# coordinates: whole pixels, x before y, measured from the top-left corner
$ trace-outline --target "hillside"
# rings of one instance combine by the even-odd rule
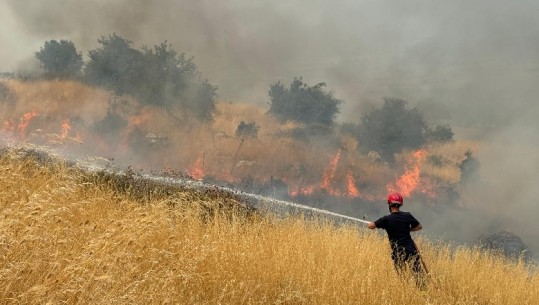
[[[479,144],[469,141],[459,141],[429,145],[414,151],[405,151],[398,155],[394,164],[389,165],[381,160],[378,152],[360,153],[357,139],[337,128],[322,134],[296,123],[281,123],[267,113],[267,108],[251,104],[217,102],[212,121],[199,121],[183,110],[141,104],[129,96],[115,96],[110,92],[72,81],[46,80],[25,81],[5,79],[0,100],[1,141],[9,143],[29,143],[50,146],[78,155],[95,155],[114,160],[116,164],[151,171],[169,169],[187,174],[194,178],[229,183],[252,192],[267,192],[271,189],[286,198],[317,197],[324,199],[330,198],[354,203],[378,201],[390,191],[398,190],[407,197],[414,196],[430,204],[456,203],[449,193],[458,192],[462,163],[466,158],[466,152],[476,152]],[[257,127],[255,137],[237,134],[242,123]]]
[[[90,173],[56,160],[18,150],[3,150],[0,161],[0,301],[6,304],[76,303],[81,304],[393,304],[535,304],[539,298],[537,270],[477,250],[438,243],[419,238],[418,243],[432,274],[426,291],[419,291],[410,279],[398,279],[393,269],[385,236],[351,226],[337,227],[321,220],[307,220],[300,217],[280,218],[258,214],[246,208],[234,195],[216,190],[204,192],[161,185],[137,184],[127,176],[119,179],[104,173]]]
[[[478,152],[484,152],[485,143],[460,139],[444,143],[431,143],[413,151],[405,151],[395,156],[395,163],[384,162],[376,152],[363,153],[357,139],[337,126],[324,134],[308,134],[309,127],[294,123],[281,123],[267,113],[268,109],[260,105],[217,101],[212,120],[200,120],[177,108],[173,109],[142,104],[129,95],[116,96],[110,92],[75,81],[38,79],[26,80],[5,78],[0,81],[0,144],[13,146],[30,144],[52,148],[74,158],[94,156],[104,165],[156,173],[186,177],[212,184],[229,186],[234,189],[299,203],[354,217],[376,218],[386,212],[385,206],[381,205],[388,192],[400,191],[408,201],[406,205],[427,228],[426,233],[459,243],[475,243],[482,236],[504,230],[510,231],[520,236],[533,254],[539,252],[537,232],[532,226],[524,225],[516,218],[511,218],[505,206],[493,212],[490,201],[500,201],[491,190],[495,186],[478,184],[479,167]],[[247,136],[236,133],[242,124],[255,124],[256,136]],[[489,201],[483,197],[490,193]],[[468,153],[477,158],[467,158]]]

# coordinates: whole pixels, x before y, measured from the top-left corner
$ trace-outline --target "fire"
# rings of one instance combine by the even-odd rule
[[[340,149],[330,163],[328,168],[324,171],[321,184],[320,187],[330,193],[334,193],[333,192],[331,185],[330,185],[335,175],[337,167],[339,163],[341,156],[341,151]]]
[[[397,192],[401,193],[405,197],[409,197],[411,193],[417,189],[420,182],[420,165],[426,156],[426,150],[419,150],[413,153],[413,158],[409,160],[406,165],[406,170],[404,174],[396,180],[394,184],[388,184],[386,188],[388,192]]]
[[[310,195],[314,192],[315,188],[315,186],[313,185],[308,185],[310,186],[294,187],[289,187],[289,195],[292,197],[296,197],[300,195]]]
[[[37,116],[37,112],[35,111],[32,111],[25,113],[22,117],[18,126],[19,135],[22,139],[25,136],[26,132],[26,130],[32,119],[36,116]]]
[[[193,166],[187,170],[188,175],[197,180],[201,180],[203,179],[205,175],[204,168],[204,155],[203,155],[199,157],[198,157]]]
[[[67,138],[68,135],[71,128],[71,125],[69,120],[67,119],[65,119],[62,124],[61,129],[62,127],[62,131],[60,137],[60,138],[64,139]]]
[[[288,189],[289,197],[306,196],[332,196],[354,200],[358,198],[369,201],[379,201],[387,196],[387,191],[399,191],[405,196],[419,194],[434,198],[437,191],[442,197],[448,181],[443,177],[433,174],[431,167],[422,167],[425,163],[427,154],[424,150],[398,155],[404,158],[397,161],[400,171],[389,175],[395,164],[388,164],[365,155],[359,150],[357,141],[341,134],[336,134],[335,142],[340,141],[341,148],[336,147],[328,153],[327,146],[312,145],[283,136],[296,125],[283,126],[267,116],[265,110],[257,107],[231,103],[218,103],[214,119],[206,122],[199,122],[181,109],[170,108],[164,111],[162,107],[138,104],[136,100],[126,97],[124,102],[107,106],[108,94],[97,101],[92,97],[84,105],[80,104],[82,96],[75,96],[68,101],[93,110],[75,119],[76,109],[65,104],[64,98],[55,101],[55,96],[63,97],[64,88],[60,82],[51,86],[37,97],[26,98],[22,89],[17,96],[18,100],[16,116],[8,117],[8,113],[2,113],[2,141],[46,143],[93,155],[100,155],[112,160],[117,159],[139,168],[158,170],[165,168],[178,169],[196,179],[226,182],[238,186],[263,191],[272,187],[280,191]],[[240,113],[245,120],[257,122],[264,131],[255,138],[246,140],[245,144],[236,148],[238,138],[233,135]],[[239,160],[257,161],[255,165],[238,165]],[[164,134],[163,140],[155,138],[149,138],[154,134]],[[33,105],[33,100],[46,100],[50,102]],[[82,138],[87,145],[73,146],[82,142]],[[51,94],[58,89],[58,94]]]
[[[134,127],[141,125],[146,122],[147,118],[141,114],[137,114],[139,115],[134,115],[134,116],[130,118],[129,123],[129,127],[133,128]]]
[[[359,197],[360,193],[355,184],[355,180],[354,179],[351,172],[348,172],[347,177],[348,195],[351,197]]]
[[[356,198],[360,196],[360,193],[356,186],[354,177],[349,169],[346,173],[346,181],[341,181],[337,178],[344,178],[344,176],[338,172],[339,163],[341,162],[342,150],[338,150],[334,157],[331,160],[329,164],[323,172],[321,182],[317,185],[313,185],[301,186],[289,189],[289,194],[291,197],[295,197],[299,195],[310,195],[317,190],[323,190],[332,195],[342,197]]]

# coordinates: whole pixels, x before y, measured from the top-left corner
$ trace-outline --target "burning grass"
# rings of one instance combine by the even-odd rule
[[[45,80],[29,82],[6,79],[5,83],[15,98],[0,104],[2,125],[0,140],[12,143],[32,143],[57,147],[75,154],[97,155],[113,159],[121,166],[131,165],[137,168],[158,171],[169,169],[186,173],[199,180],[217,181],[239,185],[246,180],[262,186],[277,180],[287,187],[287,197],[310,196],[314,193],[322,193],[342,199],[372,201],[381,199],[390,191],[397,190],[407,195],[416,194],[424,195],[433,202],[447,202],[444,198],[438,201],[438,190],[455,189],[460,181],[460,165],[468,149],[475,151],[478,147],[475,143],[457,142],[425,147],[418,151],[404,152],[396,157],[397,163],[390,165],[381,161],[376,151],[365,155],[359,153],[357,140],[336,130],[324,135],[312,136],[308,128],[292,123],[283,124],[268,116],[264,107],[253,105],[218,102],[213,121],[198,122],[181,110],[139,104],[128,96],[114,97],[108,92],[71,81]],[[240,122],[255,123],[258,131],[256,137],[243,137],[235,134]]]
[[[539,277],[536,271],[520,263],[515,264],[490,254],[467,248],[451,250],[450,246],[422,240],[417,241],[431,272],[431,281],[426,291],[419,291],[411,280],[397,278],[389,257],[386,236],[351,226],[336,227],[322,220],[307,220],[300,217],[280,218],[247,212],[235,197],[218,191],[206,192],[184,189],[172,189],[164,185],[153,185],[136,179],[132,174],[118,178],[85,172],[41,154],[4,150],[0,161],[0,301],[7,304],[43,304],[48,303],[91,304],[376,304],[534,304],[539,298]]]

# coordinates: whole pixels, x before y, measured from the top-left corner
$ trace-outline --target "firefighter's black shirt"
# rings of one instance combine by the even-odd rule
[[[377,228],[385,229],[387,233],[393,252],[399,249],[405,249],[406,252],[411,253],[415,253],[416,249],[413,241],[410,235],[410,229],[416,227],[420,224],[409,212],[404,212],[398,211],[382,217],[374,222]]]

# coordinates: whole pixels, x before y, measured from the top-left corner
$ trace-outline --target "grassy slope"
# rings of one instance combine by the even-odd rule
[[[240,210],[226,208],[237,204],[233,198],[182,190],[176,192],[152,191],[137,199],[116,184],[103,179],[88,178],[88,174],[59,165],[42,165],[9,152],[0,158],[0,303],[21,304],[69,303],[94,304],[398,304],[536,304],[539,299],[539,276],[519,264],[515,265],[498,258],[465,247],[450,253],[448,245],[435,245],[422,239],[418,243],[433,274],[427,291],[420,292],[410,280],[397,277],[390,262],[388,244],[383,235],[350,227],[336,228],[322,222],[309,222],[296,218],[282,219],[248,216]],[[206,213],[212,206],[217,213]]]
[[[105,118],[111,93],[72,81],[44,80],[29,82],[10,80],[5,82],[17,98],[11,103],[0,103],[0,123],[10,120],[15,127],[26,112],[34,110],[39,114],[32,122],[21,141],[65,146],[68,150],[102,156],[129,159],[129,164],[142,168],[158,170],[171,168],[189,172],[198,160],[203,166],[206,175],[229,181],[238,181],[250,175],[263,183],[272,178],[284,180],[291,188],[319,186],[324,172],[331,163],[340,147],[342,152],[340,164],[334,179],[335,184],[341,192],[347,186],[347,169],[353,174],[360,193],[376,197],[385,196],[387,184],[405,172],[405,167],[413,152],[404,153],[395,166],[391,167],[375,161],[357,151],[357,140],[348,135],[336,132],[324,145],[310,143],[275,134],[288,134],[297,126],[291,123],[282,124],[266,114],[267,109],[254,105],[217,102],[213,123],[201,125],[197,122],[192,122],[183,117],[181,113],[171,115],[159,108],[138,105],[127,97],[121,97],[115,113],[125,119],[128,124],[111,143],[106,143],[101,135],[90,132],[92,124]],[[461,179],[459,165],[468,149],[477,150],[477,144],[468,140],[427,147],[427,157],[439,157],[443,162],[438,165],[427,162],[428,158],[421,162],[421,176],[429,178],[437,184],[453,186]],[[130,133],[135,128],[155,134],[165,135],[169,140],[168,147],[148,148],[128,144]],[[240,139],[234,135],[240,121],[255,122],[260,128],[257,138]],[[50,134],[60,134],[64,118],[74,121],[67,139],[60,140],[67,143],[58,143],[58,136],[52,138],[57,142],[50,143]],[[71,143],[67,140],[77,134],[82,142]],[[181,124],[178,123],[178,117],[182,117]]]

